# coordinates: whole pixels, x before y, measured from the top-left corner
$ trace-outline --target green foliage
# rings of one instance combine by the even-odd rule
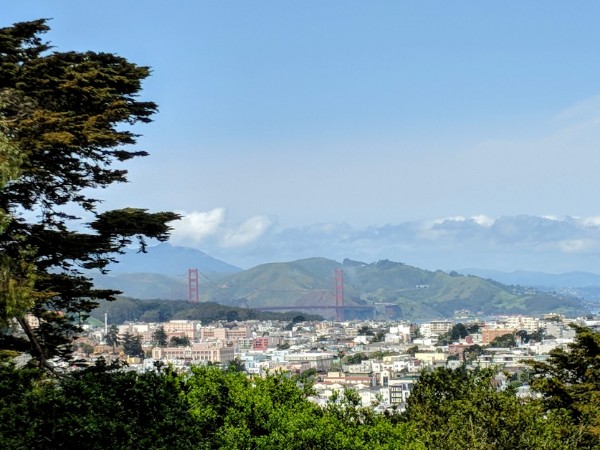
[[[32,253],[31,248],[22,248],[11,257],[4,253],[0,254],[0,329],[8,327],[10,319],[17,316],[23,316],[28,309],[33,305],[33,290],[35,281],[34,272],[34,267],[27,259]],[[8,183],[18,178],[20,174],[20,167],[23,161],[23,155],[15,143],[10,141],[7,135],[7,124],[0,117],[0,189],[4,188]],[[4,233],[12,220],[10,212],[2,208],[0,212],[0,235]],[[3,100],[0,94],[0,110],[3,106]]]
[[[187,301],[159,300],[142,300],[119,296],[118,301],[100,301],[98,307],[91,312],[90,316],[102,321],[106,312],[112,323],[119,323],[135,320],[150,322],[165,322],[178,319],[185,320],[198,320],[204,323],[208,323],[216,321],[227,320],[235,313],[236,320],[288,320],[298,316],[298,312],[279,313],[232,307],[210,302],[202,303],[191,303]],[[314,315],[305,315],[306,320],[322,320],[322,316]]]
[[[144,354],[141,343],[141,337],[138,335],[133,335],[127,331],[122,337],[122,341],[124,353],[128,356],[137,357],[143,357]]]
[[[159,326],[153,334],[153,340],[155,344],[156,345],[160,347],[165,347],[167,344],[167,335],[165,331],[163,326]]]
[[[450,333],[450,337],[453,341],[457,341],[460,339],[464,338],[469,335],[469,332],[463,323],[456,323],[458,324],[454,325]]]
[[[385,418],[357,406],[356,399],[351,393],[346,394],[348,399],[324,409],[308,401],[307,397],[311,392],[307,384],[298,385],[297,380],[282,373],[276,373],[263,378],[248,378],[242,374],[230,371],[224,372],[213,367],[193,368],[193,375],[187,380],[186,387],[191,405],[191,412],[198,422],[203,438],[202,444],[207,448],[238,449],[305,449],[309,448],[336,449],[370,449],[423,448],[416,440],[409,425],[395,425]]]
[[[480,328],[479,324],[475,323],[471,323],[466,327],[468,334],[473,334],[478,333],[480,332]]]
[[[370,336],[374,336],[374,332],[373,331],[369,326],[365,325],[358,330],[358,335]]]
[[[359,364],[363,361],[369,359],[369,357],[366,353],[362,352],[360,352],[353,354],[349,355],[344,358],[344,362],[348,364]]]
[[[600,370],[600,333],[594,332],[589,328],[572,325],[576,332],[576,337],[574,342],[568,345],[568,350],[557,348],[551,351],[549,359],[543,362],[539,361],[528,362],[532,369],[532,387],[543,395],[543,401],[546,408],[550,411],[562,410],[567,411],[576,426],[580,427],[583,434],[590,446],[600,447]]]
[[[491,314],[505,313],[522,314],[540,313],[554,310],[569,311],[572,315],[586,312],[579,299],[553,296],[542,293],[529,296],[512,293],[511,287],[473,276],[449,275],[441,271],[432,272],[389,260],[371,264],[347,264],[343,265],[345,301],[348,306],[365,306],[365,310],[347,310],[347,314],[362,314],[362,318],[368,319],[373,317],[373,310],[369,308],[369,303],[383,302],[398,305],[395,311],[397,318],[410,319],[429,319],[437,317],[452,317],[455,311],[465,309]],[[331,281],[334,270],[341,268],[338,262],[321,258],[312,258],[292,262],[265,264],[223,278],[226,288],[206,293],[209,300],[230,305],[253,307],[308,305],[334,305],[335,301]]]
[[[416,345],[415,345],[408,348],[405,353],[414,357],[415,354],[419,351],[419,347]]]
[[[467,362],[470,362],[474,360],[484,352],[484,348],[476,343],[465,348],[463,354],[463,360]]]
[[[442,335],[438,340],[437,345],[447,345],[454,342],[458,341],[460,339],[464,338],[469,335],[469,332],[464,324],[460,323],[456,323],[450,331]]]
[[[516,345],[516,340],[514,334],[510,333],[504,335],[496,337],[490,344],[491,347],[497,347],[508,348],[515,347]]]
[[[138,374],[134,372],[109,371],[101,365],[55,382],[44,381],[40,374],[26,370],[16,370],[8,366],[0,366],[0,388],[3,400],[0,404],[0,447],[8,449],[46,449],[50,448],[89,449],[150,449],[169,448],[188,449],[197,448],[195,444],[199,439],[192,417],[187,413],[187,405],[179,387],[179,377],[171,372]]]
[[[190,340],[187,336],[177,337],[179,336],[173,336],[170,340],[170,345],[175,346],[189,346],[191,345]]]
[[[478,369],[471,371],[464,366],[456,370],[441,368],[422,373],[409,398],[406,413],[402,416],[402,420],[415,425],[427,448],[446,449],[468,448],[473,449],[558,449],[573,448],[580,443],[576,432],[572,434],[562,413],[544,415],[539,403],[519,400],[511,389],[499,390],[493,382],[494,369]]]
[[[515,334],[520,337],[522,343],[536,342],[540,342],[543,340],[544,336],[544,330],[545,329],[541,328],[533,332],[529,333],[525,330],[520,330]]]
[[[50,29],[45,20],[35,20],[0,29],[0,180],[0,211],[11,216],[1,218],[0,248],[1,322],[16,318],[25,333],[31,354],[38,359],[41,366],[51,368],[47,361],[54,355],[67,357],[71,349],[71,342],[81,329],[81,324],[100,299],[114,299],[115,291],[98,289],[82,273],[81,269],[104,269],[129,244],[136,240],[141,251],[145,250],[146,238],[166,241],[170,230],[168,223],[180,216],[169,212],[150,213],[137,207],[98,213],[94,190],[127,180],[127,171],[118,165],[132,158],[147,155],[144,151],[127,151],[126,146],[135,143],[137,135],[127,126],[149,121],[156,108],[155,103],[138,100],[141,83],[150,73],[149,68],[135,65],[123,58],[109,53],[54,51],[39,37]],[[23,319],[26,312],[40,319],[41,326],[33,328]],[[84,224],[77,214],[85,214],[88,218]]]
[[[306,319],[304,315],[297,315],[292,318],[292,320],[282,329],[289,331],[293,330],[294,326],[295,326],[299,323],[304,322]]]
[[[370,408],[361,406],[357,392],[350,389],[335,393],[324,408],[310,401],[312,373],[297,377],[278,372],[262,377],[249,377],[231,365],[225,370],[215,366],[193,367],[190,373],[178,374],[169,369],[140,374],[117,367],[107,367],[101,360],[98,365],[67,377],[49,380],[41,370],[26,367],[19,369],[10,364],[0,364],[0,447],[10,449],[78,448],[83,449],[158,449],[162,448],[195,449],[376,449],[542,449],[597,448],[593,442],[586,440],[565,409],[547,410],[543,403],[534,400],[520,401],[511,389],[499,391],[493,382],[494,369],[470,371],[464,367],[454,371],[442,368],[422,373],[409,398],[407,411],[403,414],[377,414]]]
[[[228,371],[242,372],[246,372],[244,361],[242,361],[239,357],[235,357],[233,360],[228,363],[227,368]]]
[[[24,248],[16,252],[12,257],[4,253],[0,253],[0,329],[8,327],[10,320],[15,317],[22,317],[34,305],[36,296],[34,288],[36,279],[34,271],[35,267],[28,259],[33,253],[30,249]]]
[[[118,329],[116,325],[112,324],[108,329],[107,335],[105,336],[105,340],[107,344],[113,347],[113,353],[118,343],[119,345],[120,339],[118,333]]]

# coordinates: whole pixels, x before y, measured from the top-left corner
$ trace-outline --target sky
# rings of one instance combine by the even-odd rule
[[[90,2],[70,0],[21,0],[2,4],[2,26],[39,18],[51,18],[48,38],[58,51],[110,51],[153,69],[140,97],[160,104],[153,123],[135,130],[143,135],[136,146],[152,156],[128,163],[130,183],[101,192],[107,209],[132,206],[180,212],[185,218],[174,226],[172,244],[193,247],[240,267],[316,256],[372,262],[384,258],[431,269],[479,268],[502,270],[585,271],[600,272],[600,60],[598,56],[600,3],[593,1],[569,2],[391,1],[175,1],[141,0]]]

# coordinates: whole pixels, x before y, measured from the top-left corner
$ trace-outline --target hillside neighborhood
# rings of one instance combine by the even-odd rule
[[[86,327],[86,334],[74,342],[75,356],[80,365],[91,364],[100,358],[128,363],[124,370],[151,371],[167,364],[182,372],[194,365],[209,365],[232,366],[250,375],[259,376],[279,371],[310,376],[314,383],[313,401],[325,405],[338,392],[352,388],[360,397],[362,405],[375,407],[378,411],[403,409],[414,384],[422,370],[443,366],[455,368],[465,364],[469,367],[492,367],[498,370],[495,381],[500,389],[512,384],[520,396],[530,396],[527,360],[544,361],[551,350],[558,347],[565,348],[574,340],[575,332],[571,324],[593,327],[600,326],[600,321],[589,318],[570,319],[556,314],[548,314],[542,317],[505,316],[463,323],[449,320],[438,320],[420,323],[359,321],[338,322],[330,321],[304,321],[301,315],[290,322],[274,321],[215,322],[205,325],[199,321],[175,320],[163,323],[148,323],[134,322],[108,326],[108,320],[103,327]]]

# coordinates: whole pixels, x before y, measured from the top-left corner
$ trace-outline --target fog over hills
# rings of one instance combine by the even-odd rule
[[[218,215],[205,213],[207,217],[217,216],[218,220],[189,220],[185,216],[181,223],[174,223],[173,244],[197,248],[215,257],[246,269],[265,263],[295,260],[320,256],[339,261],[345,258],[370,262],[387,259],[431,270],[456,270],[467,267],[509,272],[519,270],[551,273],[582,272],[600,272],[600,219],[596,217],[545,217],[526,215],[491,217],[482,215],[449,217],[359,228],[343,223],[321,223],[300,227],[291,227],[278,224],[276,220],[264,220],[247,227],[247,233],[239,237],[240,224],[230,221],[225,214]],[[236,232],[239,239],[233,243],[229,237]]]

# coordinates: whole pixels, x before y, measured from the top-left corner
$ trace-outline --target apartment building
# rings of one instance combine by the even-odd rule
[[[157,360],[204,362],[220,363],[225,365],[234,360],[234,348],[218,344],[206,343],[195,343],[191,346],[187,347],[155,347],[152,351],[152,357]]]
[[[186,337],[192,342],[196,341],[199,336],[198,330],[200,322],[191,320],[172,320],[163,324],[163,328],[168,337],[169,341],[173,337]]]
[[[517,331],[513,328],[485,328],[481,330],[482,338],[482,344],[485,345],[490,344],[495,338],[503,336],[507,334],[512,334]]]
[[[244,326],[231,328],[225,327],[202,327],[200,331],[200,339],[203,341],[208,341],[212,340],[236,342],[240,339],[246,339],[252,336],[249,328]]]

